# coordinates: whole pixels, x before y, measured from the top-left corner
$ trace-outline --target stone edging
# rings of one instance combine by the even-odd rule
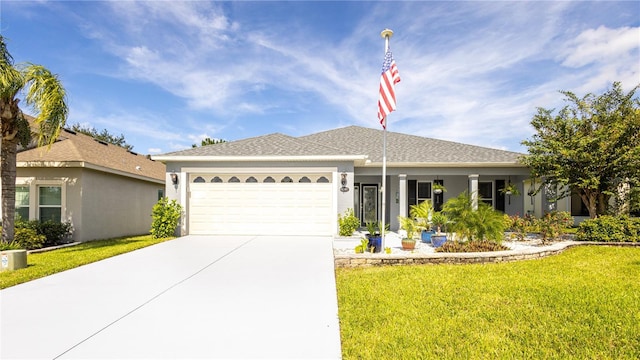
[[[80,242],[73,242],[71,243],[70,243],[54,246],[44,248],[36,249],[31,250],[27,251],[27,254],[37,253],[41,253],[59,249],[74,246],[82,243]]]
[[[594,242],[572,241],[561,242],[537,248],[531,248],[519,250],[513,250],[489,252],[461,253],[444,253],[422,254],[411,253],[403,254],[386,254],[382,253],[374,254],[352,254],[346,255],[342,254],[334,256],[334,260],[335,268],[350,268],[395,265],[442,264],[496,263],[536,259],[558,254],[571,247],[589,245],[614,246],[636,246],[640,247],[640,243],[620,242]]]

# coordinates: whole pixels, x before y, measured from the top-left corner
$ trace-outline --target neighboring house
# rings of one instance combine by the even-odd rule
[[[71,221],[73,228],[73,241],[85,241],[148,233],[151,225],[151,213],[153,205],[164,195],[166,167],[161,163],[114,145],[66,129],[61,132],[58,140],[49,149],[38,147],[22,151],[17,154],[16,211],[22,218],[59,221]]]
[[[179,202],[185,209],[180,234],[279,234],[336,235],[338,230],[337,217],[352,207],[362,223],[378,220],[383,210],[393,231],[398,228],[397,215],[407,215],[410,205],[431,199],[438,208],[449,198],[467,190],[478,195],[479,199],[508,214],[524,214],[529,197],[524,187],[529,175],[529,169],[518,162],[518,153],[392,132],[387,133],[387,173],[384,210],[381,195],[383,151],[383,130],[351,126],[300,137],[274,134],[153,156],[167,165],[167,179],[166,196]],[[518,187],[521,195],[509,197],[498,191],[510,182]],[[448,191],[435,195],[433,186],[437,183],[444,185]]]

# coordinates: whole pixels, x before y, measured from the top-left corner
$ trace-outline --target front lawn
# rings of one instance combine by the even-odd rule
[[[559,255],[539,260],[479,265],[434,265],[368,268],[364,269],[336,269],[343,359],[461,359],[636,359],[640,356],[640,248],[586,246],[573,248]]]
[[[74,246],[46,252],[29,254],[27,257],[28,267],[20,270],[0,272],[0,289],[2,289],[59,272],[97,261],[162,242],[171,238],[155,239],[150,235],[140,236],[87,242]]]

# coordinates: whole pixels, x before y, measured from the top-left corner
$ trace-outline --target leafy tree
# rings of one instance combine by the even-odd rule
[[[539,108],[531,123],[536,132],[531,140],[526,140],[521,143],[527,146],[529,154],[521,158],[522,162],[530,167],[534,178],[542,178],[542,185],[562,185],[557,198],[568,196],[573,192],[578,194],[587,208],[591,218],[608,212],[611,197],[619,194],[618,188],[625,183],[633,187],[640,185],[640,100],[634,95],[640,84],[627,93],[624,93],[619,82],[614,82],[612,87],[600,95],[588,94],[581,98],[569,91],[562,91],[568,104],[555,115],[552,110]]]
[[[123,134],[116,136],[112,134],[106,129],[99,131],[93,127],[87,126],[83,126],[78,123],[71,125],[70,130],[84,134],[90,136],[94,138],[111,144],[125,148],[127,150],[132,150],[133,146],[126,143],[125,138]]]
[[[200,146],[204,146],[222,143],[224,143],[227,141],[223,139],[213,139],[208,137],[204,139],[201,142]],[[192,144],[192,148],[195,148],[199,146],[196,144]]]
[[[32,128],[40,146],[45,145],[51,145],[57,138],[67,119],[68,109],[66,102],[66,94],[58,77],[42,66],[29,63],[14,65],[13,59],[6,47],[4,37],[0,36],[0,118],[2,135],[1,142],[2,216],[2,235],[0,242],[10,243],[14,240],[16,161],[17,145],[27,146],[32,137]],[[20,100],[18,96],[23,90],[25,103],[38,114],[30,125],[18,105]]]

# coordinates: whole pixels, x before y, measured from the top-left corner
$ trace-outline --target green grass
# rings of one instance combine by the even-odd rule
[[[432,265],[336,270],[343,355],[345,359],[640,359],[640,248],[604,247],[575,247],[559,255],[540,260],[480,265]]]
[[[27,257],[28,268],[12,271],[8,271],[0,272],[0,289],[2,289],[32,280],[104,259],[165,241],[171,238],[157,239],[152,238],[150,234],[144,236],[130,237],[87,242],[74,246],[46,252],[30,254]]]

